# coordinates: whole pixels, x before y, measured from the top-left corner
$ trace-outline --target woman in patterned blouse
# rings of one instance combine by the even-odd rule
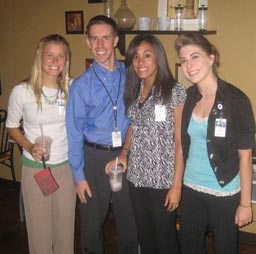
[[[164,48],[158,38],[150,34],[142,34],[135,37],[130,44],[127,51],[126,60],[126,70],[127,78],[124,96],[124,100],[130,124],[122,150],[118,160],[127,170],[127,176],[132,203],[137,225],[141,254],[172,253],[178,253],[178,243],[176,231],[176,210],[180,202],[183,171],[183,167],[181,141],[181,118],[184,102],[186,98],[186,92],[184,87],[176,82],[171,73]],[[114,162],[113,161],[106,165],[106,171],[109,171]]]

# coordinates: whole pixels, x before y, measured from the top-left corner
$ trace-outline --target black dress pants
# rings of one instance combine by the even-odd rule
[[[142,254],[179,254],[179,247],[177,234],[176,227],[176,211],[168,212],[164,204],[166,196],[169,190],[165,189],[156,189],[150,188],[136,187],[130,182],[128,182],[129,189],[131,197],[136,222],[138,231],[138,235],[141,253]]]
[[[85,146],[85,175],[92,192],[92,197],[87,197],[87,204],[80,204],[81,236],[81,254],[103,254],[103,228],[106,218],[110,203],[111,201],[115,216],[118,246],[118,254],[137,254],[138,250],[137,232],[130,199],[126,177],[125,173],[123,177],[123,187],[121,191],[117,192],[112,192],[110,189],[109,178],[105,171],[105,164],[119,155],[120,151],[112,152],[100,150],[91,147]]]

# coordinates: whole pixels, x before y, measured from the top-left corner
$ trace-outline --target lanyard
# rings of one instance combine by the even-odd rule
[[[109,92],[107,88],[102,79],[101,79],[96,71],[92,65],[92,68],[96,76],[103,86],[106,91],[107,94],[110,99],[113,106],[114,117],[115,129],[117,129],[117,103],[120,91],[121,77],[121,73],[119,70],[119,80],[117,96],[115,101],[114,101]]]

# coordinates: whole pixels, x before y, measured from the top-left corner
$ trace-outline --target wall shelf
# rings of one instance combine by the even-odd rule
[[[126,48],[126,35],[139,34],[147,33],[151,33],[157,35],[177,35],[188,32],[194,32],[190,30],[175,31],[173,30],[169,31],[149,30],[150,31],[134,30],[120,30],[118,33],[119,37],[119,41],[117,46],[122,56],[125,56]],[[203,31],[198,31],[204,35],[210,35],[215,34],[218,32],[215,30],[207,30]]]

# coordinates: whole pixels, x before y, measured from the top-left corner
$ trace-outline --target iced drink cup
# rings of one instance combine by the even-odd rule
[[[41,146],[43,149],[45,153],[44,160],[45,158],[45,161],[49,160],[50,156],[50,151],[52,140],[53,139],[48,136],[46,136],[42,137],[40,136],[35,139],[35,143]]]
[[[109,174],[110,184],[111,189],[113,192],[117,192],[121,190],[122,188],[123,171],[123,166],[120,164],[115,167],[113,167]]]

